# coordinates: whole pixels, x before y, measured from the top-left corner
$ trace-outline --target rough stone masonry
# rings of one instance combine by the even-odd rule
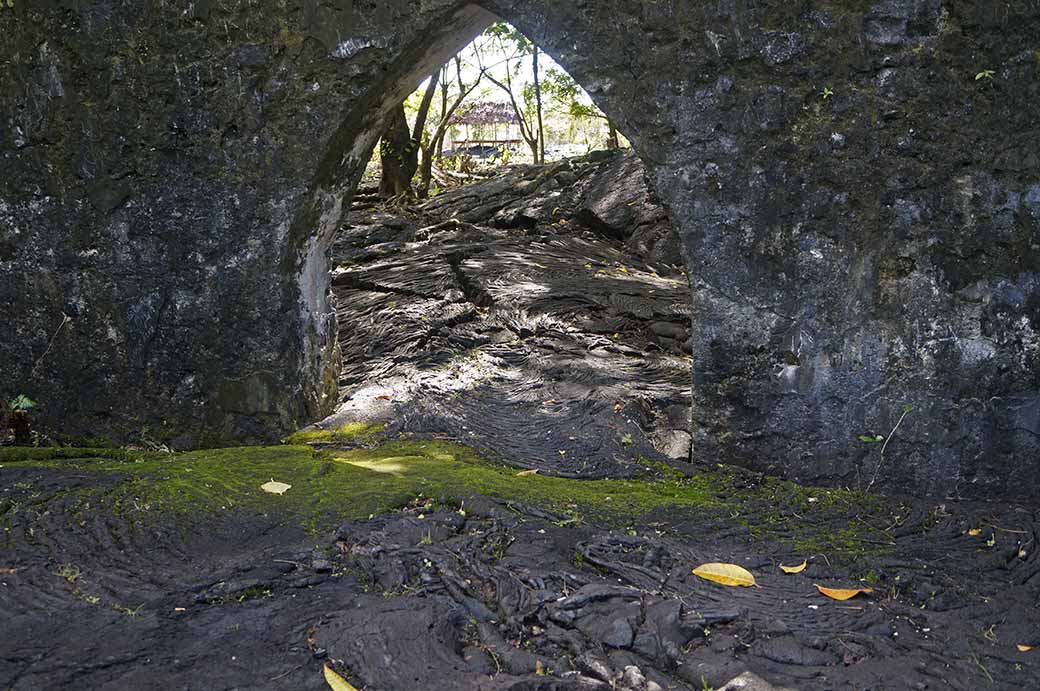
[[[27,394],[39,401],[38,420],[56,438],[146,438],[182,446],[267,440],[330,411],[336,399],[337,327],[328,294],[327,247],[376,137],[380,115],[497,15],[515,24],[567,68],[634,143],[682,239],[693,286],[694,458],[749,466],[803,480],[864,486],[877,473],[879,487],[943,495],[1032,497],[1040,486],[1040,5],[1034,1],[896,0],[720,0],[503,0],[370,3],[330,0],[156,2],[152,0],[13,0],[0,13],[0,394]],[[903,416],[878,472],[881,448],[858,438],[889,434]]]

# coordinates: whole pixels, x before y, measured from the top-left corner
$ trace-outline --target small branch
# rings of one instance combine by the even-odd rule
[[[52,336],[44,352],[35,362],[29,374],[34,377],[43,361],[51,350],[59,334],[66,325],[72,321],[71,317],[63,312],[63,320]]]
[[[885,457],[885,452],[889,443],[898,430],[906,416],[911,412],[912,407],[906,406],[901,416],[886,439],[882,447],[879,461],[872,479],[865,489],[868,493],[875,483],[877,479]]]

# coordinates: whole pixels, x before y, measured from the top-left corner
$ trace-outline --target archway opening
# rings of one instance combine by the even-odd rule
[[[317,426],[332,430],[360,424],[384,426],[389,433],[443,435],[489,451],[518,465],[567,476],[621,476],[635,473],[648,461],[689,462],[691,451],[690,289],[680,240],[650,185],[642,164],[624,136],[564,69],[512,25],[493,20],[472,41],[433,68],[417,89],[397,103],[384,104],[378,131],[383,136],[350,207],[330,241],[330,264],[342,364],[339,407]],[[386,167],[398,169],[410,153],[405,186],[387,183]]]

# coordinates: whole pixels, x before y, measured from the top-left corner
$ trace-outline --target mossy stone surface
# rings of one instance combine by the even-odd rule
[[[318,428],[310,428],[293,433],[284,439],[282,443],[291,444],[333,443],[355,441],[368,441],[374,439],[386,429],[385,424],[356,422],[343,424],[335,428],[330,429]]]
[[[487,461],[472,449],[449,442],[430,440],[390,441],[374,448],[317,450],[307,445],[231,448],[169,454],[115,449],[0,449],[0,466],[40,467],[85,471],[120,478],[113,488],[88,492],[90,501],[111,503],[120,511],[171,512],[191,520],[228,511],[274,513],[313,530],[326,530],[345,520],[362,519],[416,505],[465,510],[466,499],[477,496],[535,506],[568,523],[591,522],[625,528],[655,521],[665,525],[701,518],[706,526],[724,523],[747,530],[747,538],[786,541],[813,552],[828,551],[854,554],[876,550],[886,536],[867,522],[855,523],[845,517],[886,515],[890,507],[880,498],[840,490],[814,489],[721,466],[684,478],[670,469],[643,479],[581,480],[540,475],[518,475],[518,469]],[[260,486],[272,479],[293,486],[283,495],[266,494]]]

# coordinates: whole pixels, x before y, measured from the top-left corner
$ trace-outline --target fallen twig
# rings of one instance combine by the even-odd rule
[[[885,440],[880,453],[880,458],[873,477],[865,490],[869,492],[872,486],[875,484],[884,461],[885,452],[889,443],[899,428],[904,419],[913,409],[910,405],[905,405],[903,412],[893,429]]]

